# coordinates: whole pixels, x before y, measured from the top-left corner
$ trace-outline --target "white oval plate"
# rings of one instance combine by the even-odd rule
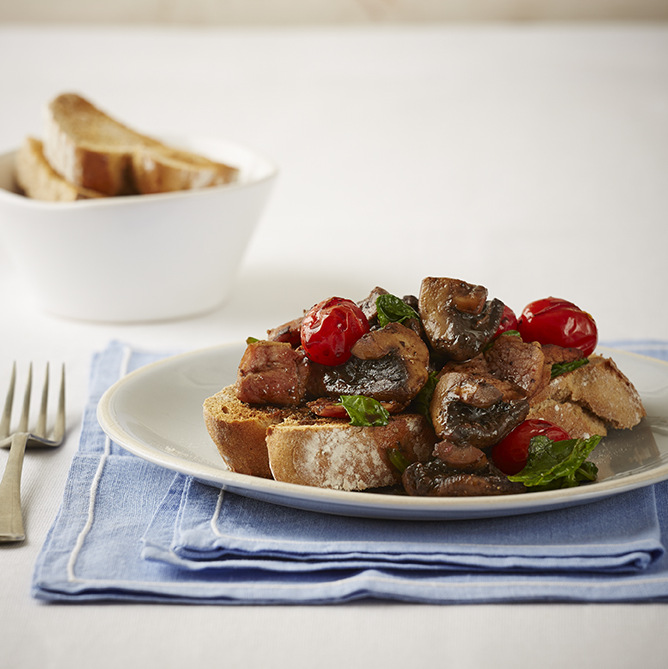
[[[584,503],[668,479],[668,363],[626,352],[601,349],[601,353],[612,357],[640,392],[649,417],[633,430],[616,431],[600,443],[591,458],[599,467],[599,481],[586,486],[555,491],[488,497],[442,498],[420,498],[378,493],[336,491],[283,483],[228,471],[203,423],[202,406],[203,400],[235,380],[237,366],[246,345],[233,344],[181,354],[143,367],[129,374],[109,388],[99,402],[97,416],[101,427],[111,439],[132,453],[151,462],[236,493],[272,503],[315,511],[343,515],[416,520],[476,518],[530,513]]]

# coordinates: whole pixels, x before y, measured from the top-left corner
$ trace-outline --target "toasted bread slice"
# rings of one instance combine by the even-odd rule
[[[226,184],[236,180],[239,172],[236,168],[212,161],[199,155],[157,144],[132,153],[132,171],[134,186],[138,192],[143,194],[191,190]]]
[[[639,423],[646,413],[637,390],[612,360],[598,355],[590,356],[588,364],[573,371],[556,377],[549,382],[547,386],[531,399],[530,418],[543,418],[561,426],[574,438],[598,434],[605,436],[607,428],[620,429],[630,429]]]
[[[298,418],[304,415],[305,409],[268,406],[255,407],[238,400],[234,386],[230,385],[205,400],[203,407],[204,420],[209,434],[216,445],[222,458],[231,470],[239,473],[268,478],[272,478],[266,446],[266,434],[269,427],[290,418]]]
[[[73,184],[109,195],[136,193],[153,193],[183,190],[226,184],[237,179],[238,169],[189,152],[174,149],[154,139],[139,133],[112,118],[79,95],[68,93],[57,96],[47,107],[44,153],[51,166],[65,179]]]
[[[46,201],[59,201],[63,202],[104,197],[104,195],[96,191],[77,186],[67,181],[54,171],[45,158],[43,152],[43,143],[39,140],[31,137],[27,137],[17,153],[15,161],[15,175],[17,184],[23,193],[29,198]]]
[[[569,434],[571,438],[587,438],[594,435],[606,436],[608,431],[606,423],[598,417],[577,403],[566,401],[559,402],[550,398],[531,407],[527,419],[542,419],[559,426]]]
[[[203,410],[206,427],[223,460],[235,472],[299,484],[347,490],[358,490],[388,486],[400,481],[400,472],[389,461],[388,449],[398,448],[406,461],[426,460],[431,455],[436,439],[433,429],[423,416],[415,414],[401,414],[392,416],[388,425],[377,427],[353,427],[347,420],[314,418],[305,407],[287,408],[268,405],[252,406],[237,399],[234,385],[230,385],[205,400]]]
[[[391,416],[388,425],[373,427],[357,427],[342,419],[319,420],[307,422],[291,419],[268,427],[266,440],[271,470],[275,479],[279,481],[324,488],[354,491],[383,487],[399,483],[401,472],[390,462],[389,449],[399,449],[407,462],[426,461],[431,455],[436,439],[433,429],[423,416],[416,414],[399,414]]]

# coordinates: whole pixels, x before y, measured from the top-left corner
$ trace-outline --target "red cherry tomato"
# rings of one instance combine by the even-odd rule
[[[562,299],[549,297],[532,302],[524,308],[518,322],[518,329],[523,340],[528,342],[536,341],[542,344],[554,344],[564,347],[571,347],[580,349],[586,357],[592,354],[598,341],[597,327],[593,318],[574,304]]]
[[[504,308],[499,326],[495,335],[497,336],[507,331],[518,330],[518,320],[514,312],[511,308],[504,304]]]
[[[300,332],[301,343],[308,358],[317,363],[330,366],[342,364],[349,359],[352,347],[359,338],[369,331],[369,324],[367,318],[358,306],[352,301],[344,298],[332,297],[317,304],[306,314],[302,321]]]
[[[491,455],[493,462],[504,474],[511,475],[519,473],[526,465],[531,438],[543,434],[553,441],[570,439],[569,434],[560,427],[544,420],[536,419],[530,419],[523,422],[492,448]]]

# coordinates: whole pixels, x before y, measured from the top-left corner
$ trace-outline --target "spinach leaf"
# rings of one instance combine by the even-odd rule
[[[429,409],[431,400],[438,381],[437,373],[432,371],[429,374],[427,381],[418,394],[413,400],[413,405],[416,411],[430,420],[430,413]]]
[[[339,404],[344,407],[351,420],[350,424],[356,426],[380,426],[387,425],[389,421],[389,412],[376,400],[367,396],[357,395],[341,395]]]
[[[419,314],[411,307],[398,297],[391,294],[381,294],[376,300],[376,306],[379,324],[382,328],[391,322],[396,322],[401,323],[405,320],[415,318],[419,318]]]
[[[595,480],[598,470],[595,464],[591,462],[585,462],[589,455],[601,440],[601,436],[595,435],[585,439],[571,439],[554,442],[542,434],[531,439],[527,463],[523,470],[517,474],[507,477],[512,481],[522,482],[526,487],[530,487],[536,490],[543,490],[573,487],[581,483]]]

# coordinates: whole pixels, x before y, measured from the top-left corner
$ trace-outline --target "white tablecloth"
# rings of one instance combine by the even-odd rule
[[[149,325],[110,325],[64,321],[36,312],[13,273],[0,243],[0,378],[7,378],[12,361],[64,360],[68,369],[68,440],[58,451],[27,455],[22,487],[28,537],[25,545],[0,547],[0,623],[3,665],[11,668],[223,665],[227,667],[402,666],[414,663],[458,667],[574,666],[663,667],[666,661],[666,605],[590,605],[542,604],[442,607],[371,602],[329,607],[228,607],[145,605],[43,605],[29,598],[29,585],[35,557],[57,512],[71,458],[77,447],[91,354],[113,338],[155,350],[194,349],[260,334],[331,293],[360,299],[375,284],[398,294],[415,293],[423,275],[446,275],[480,283],[515,308],[551,293],[576,302],[596,316],[603,340],[668,337],[668,312],[665,308],[668,186],[668,28],[655,26],[596,26],[254,30],[27,28],[0,26],[0,57],[3,65],[0,151],[13,149],[27,133],[40,135],[43,103],[59,92],[75,89],[135,127],[150,133],[189,132],[225,136],[257,147],[280,163],[280,181],[244,262],[234,297],[221,309],[196,319]]]

